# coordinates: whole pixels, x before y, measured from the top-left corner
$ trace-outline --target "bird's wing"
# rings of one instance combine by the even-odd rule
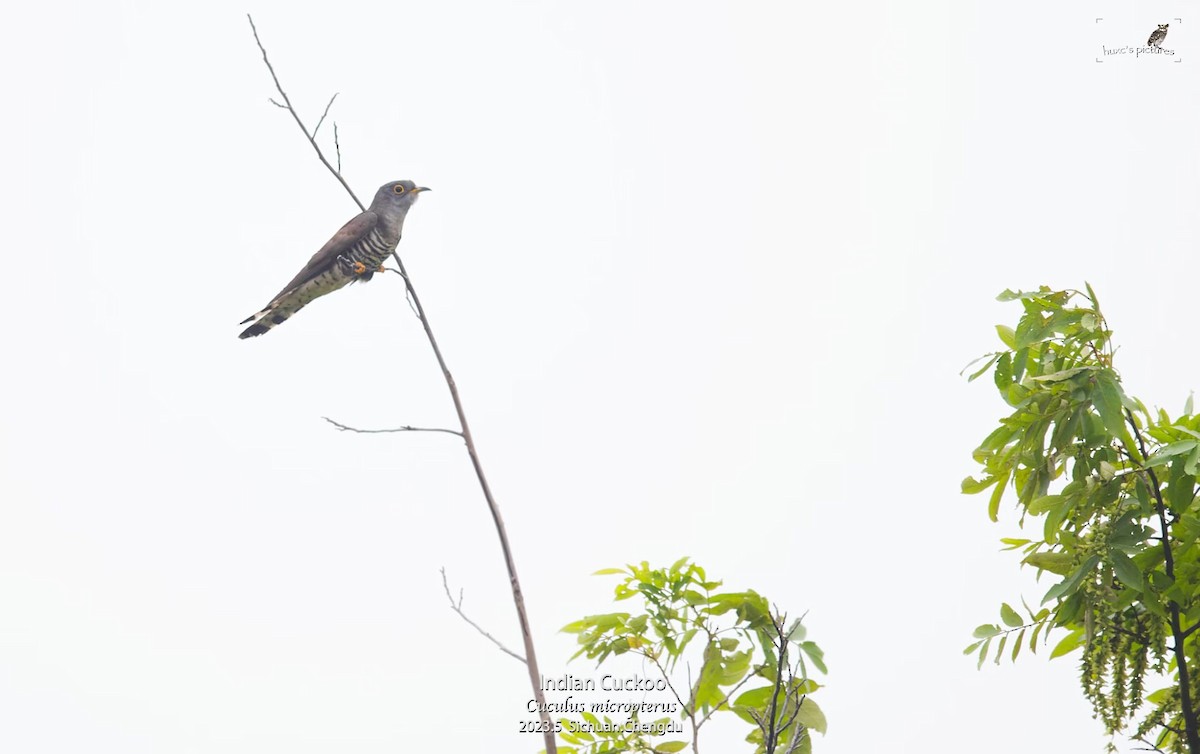
[[[340,254],[344,253],[370,232],[378,222],[378,215],[368,210],[358,215],[343,226],[321,249],[317,251],[305,266],[274,298],[277,299],[330,267]]]

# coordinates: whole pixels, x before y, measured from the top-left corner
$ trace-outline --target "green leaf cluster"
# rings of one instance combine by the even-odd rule
[[[789,622],[757,591],[720,591],[723,582],[709,579],[703,568],[684,557],[667,568],[651,568],[648,562],[597,571],[598,575],[622,575],[614,590],[615,602],[637,602],[637,612],[615,612],[589,616],[562,627],[564,632],[576,634],[580,648],[573,658],[583,655],[600,663],[613,656],[634,653],[644,659],[666,681],[692,733],[692,741],[651,741],[643,737],[612,735],[589,737],[560,732],[564,754],[598,754],[602,752],[671,752],[695,745],[700,728],[716,713],[732,712],[753,726],[746,739],[762,754],[810,754],[812,745],[809,732],[826,732],[825,716],[810,695],[821,687],[809,677],[809,666],[825,674],[824,653],[807,635],[801,618]]]
[[[1200,508],[1197,504],[1197,468],[1200,463],[1200,421],[1189,398],[1182,414],[1153,411],[1126,393],[1113,361],[1112,336],[1090,285],[1086,291],[1003,292],[1000,301],[1018,301],[1024,309],[1016,327],[996,326],[1004,349],[988,355],[984,366],[969,376],[972,381],[990,370],[995,387],[1010,411],[972,454],[983,472],[962,482],[964,494],[988,493],[987,514],[995,522],[1006,493],[1014,492],[1019,526],[1031,534],[1001,540],[1007,549],[1021,551],[1023,564],[1055,577],[1036,611],[1026,606],[1024,616],[1008,604],[1001,605],[1000,623],[979,626],[966,653],[977,653],[980,666],[993,650],[997,664],[1009,645],[1013,661],[1024,644],[1031,650],[1053,630],[1062,634],[1050,657],[1079,652],[1082,689],[1110,734],[1128,730],[1138,740],[1155,733],[1155,745],[1164,751],[1182,752],[1198,718],[1196,680],[1200,651],[1194,631],[1200,624]],[[1149,695],[1144,688],[1148,673],[1165,673],[1177,685]]]

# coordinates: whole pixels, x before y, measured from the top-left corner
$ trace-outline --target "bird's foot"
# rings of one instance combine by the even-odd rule
[[[373,270],[369,270],[367,266],[361,262],[355,261],[344,255],[339,255],[336,260],[348,274],[359,276],[369,277],[373,274]]]
[[[381,273],[385,273],[387,269],[383,263],[380,263],[377,268],[375,272]]]

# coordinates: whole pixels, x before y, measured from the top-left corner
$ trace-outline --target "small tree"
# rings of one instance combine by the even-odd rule
[[[600,752],[677,752],[689,747],[697,753],[700,729],[717,712],[730,711],[753,726],[746,738],[760,754],[808,754],[811,750],[810,729],[825,733],[825,716],[810,696],[820,686],[807,675],[808,662],[824,674],[823,651],[807,638],[801,617],[790,622],[755,591],[714,593],[722,582],[708,580],[704,570],[684,557],[666,569],[651,569],[647,563],[597,571],[626,577],[615,587],[615,601],[637,598],[644,610],[636,614],[622,612],[590,616],[565,626],[562,631],[578,635],[579,653],[601,664],[611,656],[630,653],[645,659],[673,700],[666,708],[677,712],[690,734],[690,741],[655,741],[647,732],[660,734],[669,727],[670,716],[639,725],[637,708],[625,722],[587,712],[558,720],[563,754],[596,754]],[[678,681],[681,659],[686,670],[686,685]],[[742,691],[754,678],[765,684]],[[661,704],[650,711],[665,711]]]
[[[1112,339],[1093,290],[1083,291],[1003,292],[1000,301],[1019,301],[1025,310],[1016,327],[996,326],[1005,349],[990,355],[971,381],[991,369],[999,394],[1013,410],[973,453],[983,468],[983,479],[966,478],[961,485],[964,493],[976,494],[992,488],[987,513],[994,522],[1007,489],[1016,491],[1019,527],[1028,530],[1039,519],[1035,535],[1001,539],[1007,549],[1022,551],[1022,564],[1062,577],[1044,595],[1037,611],[1025,605],[1026,618],[1006,602],[1000,609],[1001,623],[980,625],[966,653],[977,653],[980,666],[994,648],[997,663],[1009,643],[1014,661],[1027,639],[1031,652],[1056,628],[1063,629],[1050,657],[1079,651],[1082,689],[1110,736],[1122,731],[1160,751],[1200,753],[1197,669],[1200,653],[1196,632],[1200,624],[1200,509],[1197,505],[1197,468],[1200,463],[1200,422],[1189,396],[1182,414],[1172,418],[1162,408],[1154,411],[1125,393],[1113,362]],[[1146,683],[1159,679],[1168,685],[1146,694]]]

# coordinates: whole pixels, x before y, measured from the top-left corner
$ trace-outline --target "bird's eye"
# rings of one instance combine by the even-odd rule
[[[396,185],[393,190],[395,194],[401,194],[405,193],[406,189],[403,185]]]

